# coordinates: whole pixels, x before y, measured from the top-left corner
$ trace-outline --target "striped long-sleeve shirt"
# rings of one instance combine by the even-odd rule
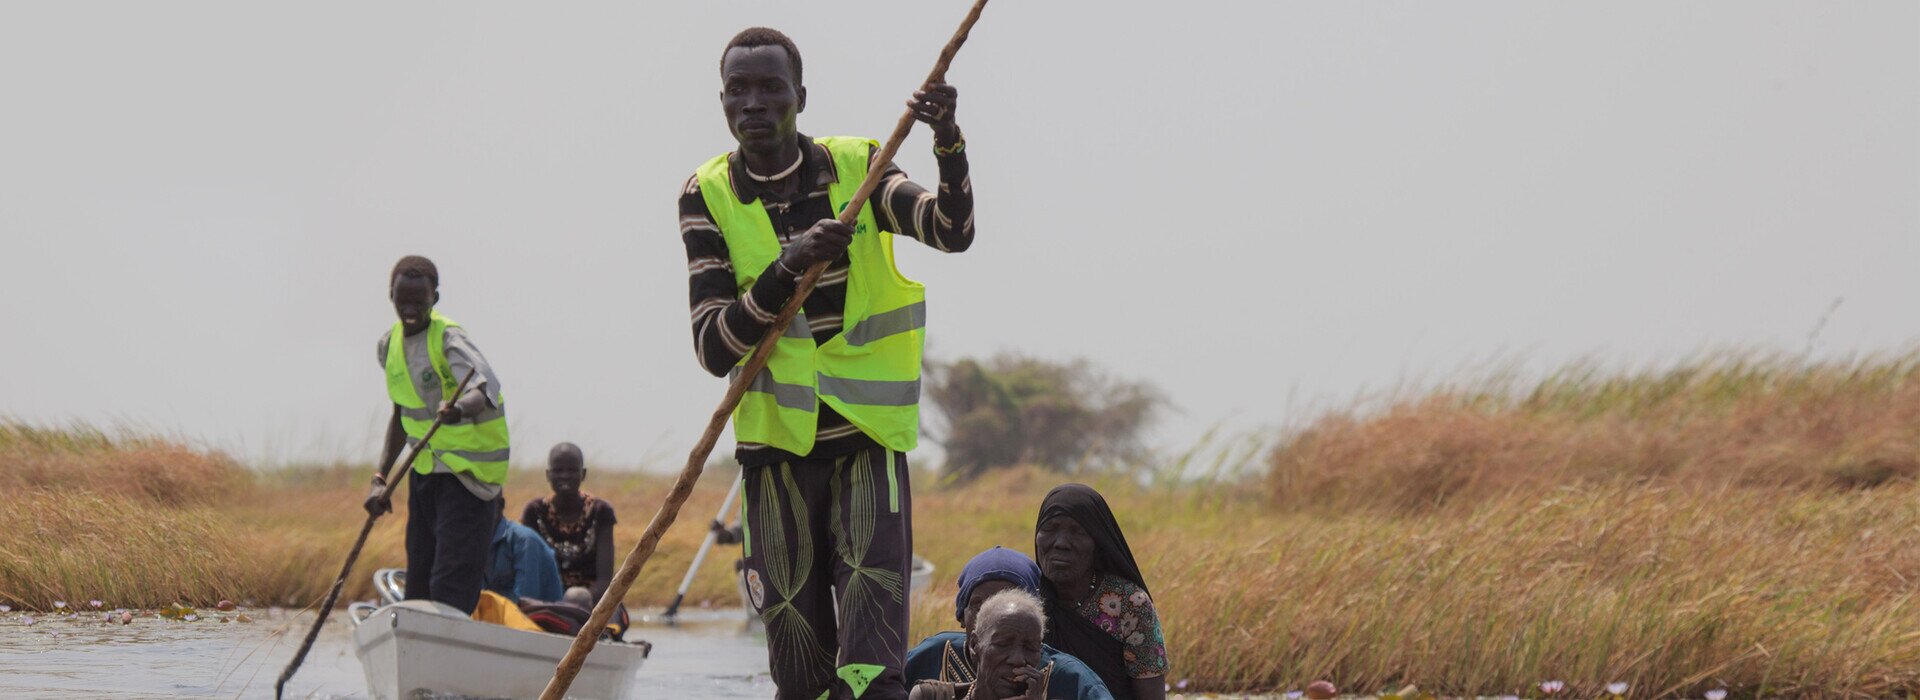
[[[739,294],[728,247],[709,211],[696,176],[688,179],[679,199],[680,229],[689,262],[691,317],[696,355],[705,370],[722,377],[753,347],[794,292],[797,280],[776,267],[760,275],[745,295]],[[881,229],[916,240],[943,253],[967,250],[974,238],[972,195],[965,154],[936,155],[940,173],[939,195],[911,182],[902,170],[890,163],[869,204]],[[809,184],[804,193],[789,201],[747,175],[738,153],[728,156],[733,194],[743,204],[761,200],[783,248],[800,238],[814,223],[834,216],[827,191],[838,178],[829,152],[803,135],[802,164],[794,176]],[[829,266],[802,307],[816,342],[824,343],[841,330],[849,263],[844,255]],[[840,456],[872,444],[873,440],[824,403],[819,411],[814,457]],[[745,466],[780,463],[796,457],[785,451],[755,443],[741,443],[736,455]]]

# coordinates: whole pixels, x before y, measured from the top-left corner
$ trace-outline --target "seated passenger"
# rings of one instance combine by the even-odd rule
[[[495,497],[494,504],[496,522],[492,539],[492,553],[484,588],[495,592],[524,607],[530,602],[549,602],[559,600],[564,592],[553,550],[537,532],[504,516],[505,500],[504,495]]]
[[[614,569],[614,550],[613,533],[617,518],[611,504],[584,491],[581,487],[587,475],[582,450],[572,443],[562,441],[550,451],[546,476],[553,493],[548,498],[536,498],[525,505],[520,522],[538,533],[553,549],[561,578],[566,591],[562,601],[580,604],[585,610],[591,610],[611,583]],[[631,621],[622,603],[607,624],[608,632],[619,640]]]
[[[977,555],[965,565],[958,577],[959,590],[955,602],[956,617],[964,631],[941,632],[929,637],[909,652],[904,673],[910,686],[925,680],[954,684],[974,682],[977,658],[981,658],[970,647],[971,636],[977,632],[981,611],[996,594],[1009,590],[1023,591],[1037,600],[1042,575],[1038,566],[1024,554],[996,546]],[[1040,648],[1046,663],[1034,664],[1051,670],[1041,694],[1034,697],[1054,700],[1112,700],[1109,691],[1096,674],[1078,659],[1042,644]]]
[[[555,446],[550,452],[546,476],[553,492],[550,497],[534,499],[526,504],[519,522],[538,533],[554,550],[563,584],[568,588],[579,587],[588,589],[590,600],[597,601],[611,581],[614,567],[613,529],[617,519],[612,505],[584,491],[582,487],[587,474],[582,451],[575,444],[563,442]]]
[[[1052,683],[1057,664],[1048,662],[1042,639],[1047,623],[1043,605],[1038,598],[1023,590],[1008,588],[988,598],[978,609],[973,630],[966,637],[966,651],[976,665],[977,675],[968,682],[922,681],[912,687],[909,700],[1043,700],[1048,698],[1074,697],[1053,692]]]
[[[1165,700],[1168,665],[1162,629],[1147,586],[1111,508],[1097,491],[1083,484],[1066,484],[1051,490],[1044,499],[1036,522],[1035,553],[1046,582],[1042,596],[1053,624],[1048,628],[1046,642],[1086,663],[1119,700]]]

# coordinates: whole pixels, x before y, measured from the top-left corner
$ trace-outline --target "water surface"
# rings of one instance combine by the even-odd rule
[[[235,614],[208,611],[192,623],[163,619],[151,613],[139,613],[130,625],[105,622],[105,610],[67,615],[0,613],[0,698],[271,698],[274,682],[312,621],[312,615],[250,609],[251,623],[234,622]],[[682,698],[767,698],[774,690],[766,671],[764,637],[744,631],[745,614],[738,610],[685,610],[679,627],[667,627],[642,616],[628,636],[653,642],[653,652],[641,672],[644,696]],[[289,698],[367,699],[364,675],[351,647],[349,626],[341,612],[331,615],[312,651],[286,690]]]

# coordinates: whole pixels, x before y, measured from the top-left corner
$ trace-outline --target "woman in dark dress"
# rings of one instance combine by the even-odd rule
[[[613,507],[605,501],[581,490],[587,472],[581,450],[572,443],[562,442],[550,451],[546,477],[553,492],[549,497],[537,498],[527,503],[520,520],[522,524],[534,530],[552,547],[569,602],[583,603],[589,609],[598,601],[610,583],[614,572],[613,528],[617,521]],[[624,608],[615,615],[613,626],[624,629],[626,622]]]
[[[1091,666],[1117,700],[1165,700],[1168,663],[1162,629],[1147,586],[1110,507],[1096,490],[1081,484],[1066,484],[1051,490],[1044,499],[1036,522],[1035,557],[1047,582],[1043,587],[1050,623],[1045,642]]]

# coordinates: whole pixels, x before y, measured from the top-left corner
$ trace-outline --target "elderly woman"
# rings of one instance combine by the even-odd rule
[[[1017,588],[1007,588],[986,599],[977,611],[973,629],[967,636],[966,647],[970,658],[976,662],[977,675],[968,682],[922,681],[912,688],[909,700],[1043,700],[1060,696],[1050,693],[1050,678],[1055,666],[1047,662],[1042,639],[1047,622],[1042,602],[1033,595]]]
[[[1147,585],[1110,508],[1100,493],[1083,484],[1066,484],[1055,488],[1044,498],[1036,524],[1035,554],[1045,578],[1044,597],[1051,624],[1045,642],[1085,662],[1100,678],[1118,700],[1165,700],[1168,666],[1162,630]]]
[[[978,628],[981,611],[995,595],[1008,590],[1022,591],[1037,602],[1040,590],[1041,572],[1038,566],[1024,554],[997,546],[973,557],[963,568],[958,578],[959,590],[955,600],[956,617],[964,631],[938,633],[924,640],[909,653],[904,672],[909,685],[922,681],[936,681],[951,684],[975,682],[977,655],[970,646]],[[1042,644],[1043,668],[1051,668],[1042,697],[1052,700],[1111,700],[1112,696],[1098,677],[1081,661]]]

